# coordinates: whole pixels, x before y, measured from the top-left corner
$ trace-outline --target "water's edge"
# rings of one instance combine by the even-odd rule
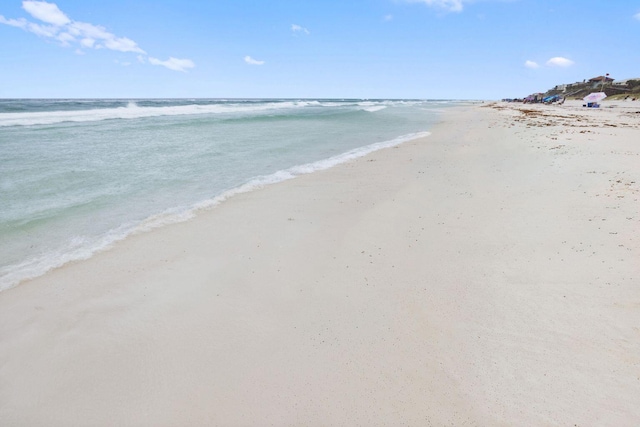
[[[409,141],[429,136],[430,132],[424,131],[400,136],[388,141],[379,142],[354,149],[338,155],[314,162],[295,166],[268,175],[255,177],[243,184],[234,188],[228,189],[210,199],[201,201],[190,206],[173,208],[157,214],[152,215],[139,222],[124,224],[107,232],[99,239],[88,246],[79,243],[77,248],[63,253],[52,253],[14,265],[10,265],[0,269],[0,292],[13,288],[24,282],[40,277],[53,270],[75,261],[87,260],[96,254],[112,248],[114,244],[131,236],[150,231],[165,226],[190,220],[196,216],[199,212],[210,209],[238,194],[251,192],[262,188],[268,185],[276,184],[306,174],[328,169],[364,156],[379,150],[396,146]]]

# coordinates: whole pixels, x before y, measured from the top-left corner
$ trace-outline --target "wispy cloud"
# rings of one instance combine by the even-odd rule
[[[296,24],[292,24],[291,27],[291,31],[294,33],[303,33],[307,35],[311,34],[310,33],[310,31],[308,29]]]
[[[29,15],[45,24],[28,21],[24,18],[10,19],[0,15],[0,23],[22,29],[43,38],[54,40],[66,47],[76,45],[76,52],[84,49],[106,49],[121,52],[131,52],[146,55],[145,51],[134,41],[126,37],[119,37],[109,31],[103,26],[72,20],[52,2],[26,0],[21,3],[23,8]],[[171,57],[166,62],[150,57],[148,62],[154,65],[162,65],[171,70],[182,71],[195,67],[193,61],[186,59],[178,59]]]
[[[44,25],[36,23],[30,22],[23,18],[15,19],[10,19],[3,17],[5,16],[0,15],[0,23],[22,29],[42,37],[58,39],[59,27],[52,25]]]
[[[548,60],[543,64],[548,67],[566,68],[571,66],[575,64],[572,60],[562,57],[553,57]],[[524,64],[525,67],[531,69],[537,69],[541,67],[540,63],[530,60],[526,60]]]
[[[529,60],[526,60],[524,66],[531,69],[536,69],[540,67],[539,64],[533,61]]]
[[[463,4],[466,0],[403,0],[409,3],[423,3],[430,7],[434,7],[440,9],[451,12],[461,12],[463,9]]]
[[[388,22],[392,20],[393,20],[393,15],[388,14],[390,15],[386,15],[383,17],[383,21]]]
[[[8,19],[1,15],[0,16],[0,23],[7,25],[12,26],[19,28],[23,28],[27,25],[27,21],[22,18],[22,19],[15,20],[17,19]]]
[[[125,37],[118,37],[111,33],[101,26],[88,23],[74,21],[64,27],[65,31],[76,39],[82,47],[98,49],[103,48],[123,52],[146,53],[132,40]]]
[[[640,21],[640,13],[638,13],[633,16],[636,20]]]
[[[74,43],[82,48],[107,49],[124,52],[146,53],[134,41],[125,37],[118,37],[101,26],[78,21],[73,21],[59,9],[56,4],[43,1],[23,1],[23,9],[33,17],[48,25],[28,21],[24,18],[16,19],[7,19],[0,16],[0,23],[20,28],[44,38],[54,39],[64,46],[69,46]]]
[[[249,56],[245,56],[244,59],[244,60],[247,64],[254,65],[261,65],[265,64],[265,61],[257,60]]]
[[[550,59],[546,62],[547,67],[548,66],[555,67],[560,67],[565,68],[573,65],[575,63],[571,60],[563,57],[554,57]]]
[[[194,62],[188,59],[179,59],[171,57],[167,61],[162,61],[156,58],[148,57],[148,62],[153,65],[163,66],[169,69],[176,71],[180,71],[185,72],[189,69],[194,68],[195,66]]]
[[[398,0],[408,3],[422,3],[428,6],[433,8],[442,10],[446,12],[462,12],[466,4],[482,2],[509,2],[515,0]]]

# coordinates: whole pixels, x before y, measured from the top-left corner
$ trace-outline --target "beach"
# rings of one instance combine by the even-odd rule
[[[411,140],[329,168],[236,195],[184,221],[127,237],[87,259],[73,262],[0,293],[0,424],[10,426],[131,425],[177,426],[192,425],[434,425],[605,425],[632,426],[640,423],[640,152],[640,103],[603,103],[603,109],[586,109],[569,102],[562,106],[489,103],[447,109],[427,137]]]

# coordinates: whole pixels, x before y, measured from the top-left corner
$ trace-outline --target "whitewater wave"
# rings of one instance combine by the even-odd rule
[[[324,170],[366,155],[381,149],[393,147],[408,141],[428,136],[431,132],[419,132],[398,137],[391,140],[376,143],[354,149],[332,157],[314,162],[299,165],[267,175],[255,177],[239,187],[227,190],[213,198],[199,202],[190,206],[170,209],[159,214],[153,215],[138,223],[130,222],[108,232],[101,236],[94,238],[79,236],[73,238],[63,247],[53,252],[36,257],[21,263],[0,268],[0,291],[11,288],[26,280],[32,279],[43,275],[49,271],[62,266],[70,262],[89,259],[95,254],[111,248],[114,244],[132,235],[150,231],[171,224],[183,222],[193,218],[200,211],[211,208],[238,194],[250,192],[277,183],[292,179],[298,176]]]
[[[373,106],[375,107],[371,107],[363,108],[364,111],[370,112],[374,112],[382,110],[387,108],[387,106]]]
[[[422,104],[430,104],[449,101],[438,101],[378,100],[374,101],[318,100],[293,100],[237,102],[219,100],[212,103],[200,103],[196,102],[177,105],[160,105],[152,106],[139,104],[145,102],[176,102],[181,100],[168,101],[160,100],[138,102],[132,100],[127,102],[126,106],[65,110],[9,112],[0,113],[0,127],[19,126],[50,125],[67,122],[88,122],[118,119],[134,119],[164,116],[197,115],[210,114],[248,114],[264,112],[272,112],[310,108],[339,108],[356,109],[369,112],[374,112],[382,110],[390,106],[416,106]],[[69,102],[81,104],[83,100],[71,101],[60,100],[51,104],[54,105]],[[86,100],[84,104],[89,104],[99,102],[94,100]]]
[[[75,110],[4,113],[0,114],[0,127],[16,126],[48,125],[66,122],[85,122],[115,119],[134,119],[151,117],[206,114],[247,113],[275,110],[297,109],[306,107],[321,106],[322,104],[316,101],[297,101],[253,103],[230,103],[196,104],[169,106],[140,106],[134,101],[129,101],[126,107],[103,108]]]

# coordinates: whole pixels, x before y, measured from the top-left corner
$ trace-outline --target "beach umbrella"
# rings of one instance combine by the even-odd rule
[[[583,98],[584,102],[589,102],[591,103],[600,101],[607,97],[607,95],[603,92],[593,92],[595,93],[591,93]]]

